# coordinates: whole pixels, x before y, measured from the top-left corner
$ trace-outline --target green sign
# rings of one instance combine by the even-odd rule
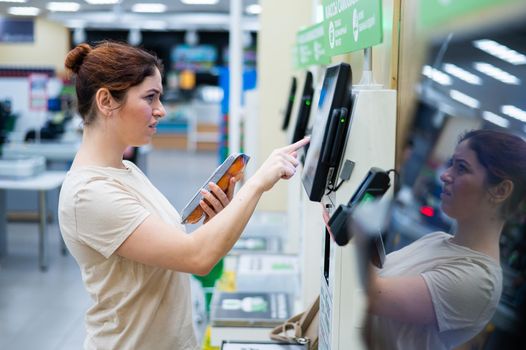
[[[293,46],[291,51],[292,65],[293,68],[298,69],[300,68],[298,60],[298,48],[297,44]]]
[[[522,1],[520,0],[420,0],[421,19],[424,26],[432,26],[442,24],[455,19],[491,6],[502,5],[508,3]]]
[[[347,53],[370,47],[382,42],[383,38],[382,19],[382,11],[381,0],[323,0],[324,22],[323,21],[326,34],[326,43],[328,55],[333,56],[339,54]]]
[[[296,41],[297,43],[297,60],[300,68],[304,68],[312,65],[323,64],[327,64],[331,61],[328,55],[327,57],[325,44],[326,38],[323,23],[319,23],[298,32]]]

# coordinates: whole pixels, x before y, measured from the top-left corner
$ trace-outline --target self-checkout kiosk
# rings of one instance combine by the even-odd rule
[[[348,64],[341,63],[327,68],[311,117],[313,124],[311,139],[302,173],[302,183],[305,190],[303,197],[304,201],[318,202],[318,214],[306,214],[303,235],[314,235],[319,243],[318,247],[321,251],[321,262],[309,262],[310,274],[317,274],[320,279],[320,309],[319,348],[330,350],[365,349],[362,338],[362,332],[367,301],[357,265],[357,248],[350,236],[331,236],[329,223],[320,228],[319,223],[323,208],[335,231],[345,226],[345,215],[339,216],[342,211],[350,211],[354,205],[371,197],[380,197],[388,190],[390,183],[386,170],[394,168],[396,119],[396,92],[373,84],[351,86],[352,69]]]
[[[282,130],[287,130],[287,129],[289,125],[292,111],[295,99],[296,92],[297,88],[297,81],[296,77],[292,77],[290,89],[289,94],[287,98],[284,113],[282,126]]]
[[[320,214],[320,204],[307,200],[300,176],[294,176],[288,182],[288,203],[287,207],[288,225],[288,232],[285,252],[299,255],[300,266],[301,286],[300,297],[302,309],[306,307],[319,295],[320,283],[318,275],[313,273],[313,263],[317,268],[322,255],[316,235],[304,233],[314,230],[322,232],[324,224]],[[293,107],[291,120],[287,135],[287,139],[291,142],[298,140],[311,133],[318,100],[324,73],[320,67],[313,67],[298,76],[298,89]],[[298,155],[301,161],[298,167],[298,173],[302,172],[305,155],[304,150],[300,150]]]

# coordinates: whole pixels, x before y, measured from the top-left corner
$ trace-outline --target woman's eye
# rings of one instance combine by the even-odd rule
[[[149,95],[145,97],[146,100],[150,102],[153,102],[154,98],[154,95]]]
[[[456,165],[457,170],[459,173],[463,173],[466,172],[467,168],[463,165],[461,164],[457,164],[457,167]]]
[[[454,160],[450,159],[446,162],[446,167],[449,168],[453,165],[453,161]]]

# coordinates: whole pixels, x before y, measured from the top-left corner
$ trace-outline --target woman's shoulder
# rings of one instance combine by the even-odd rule
[[[91,166],[85,166],[71,169],[68,172],[63,183],[61,192],[65,192],[73,196],[81,191],[91,191],[99,189],[103,190],[102,188],[109,184],[123,184],[125,180],[125,170]]]
[[[427,246],[431,243],[437,243],[439,244],[446,241],[452,237],[454,237],[452,235],[442,231],[437,231],[426,234],[415,241],[411,244],[419,245],[423,244]]]

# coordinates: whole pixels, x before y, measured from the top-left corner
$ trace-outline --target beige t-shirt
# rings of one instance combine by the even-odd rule
[[[69,250],[79,264],[85,286],[95,304],[87,311],[85,349],[198,349],[192,321],[189,278],[187,274],[145,265],[121,257],[114,253],[124,240],[153,212],[168,224],[183,230],[178,213],[168,201],[133,163],[125,161],[126,169],[90,166],[73,170],[68,173],[61,190],[59,204],[59,222],[62,235]]]
[[[437,321],[437,326],[422,326],[395,321],[384,317],[372,316],[374,349],[429,350],[451,349],[465,342],[478,334],[489,321],[495,312],[502,290],[502,271],[499,264],[492,258],[469,248],[457,245],[450,241],[451,235],[441,232],[437,232],[428,235],[399,250],[388,255],[383,269],[377,271],[382,277],[397,276],[411,276],[422,275],[430,293]]]

